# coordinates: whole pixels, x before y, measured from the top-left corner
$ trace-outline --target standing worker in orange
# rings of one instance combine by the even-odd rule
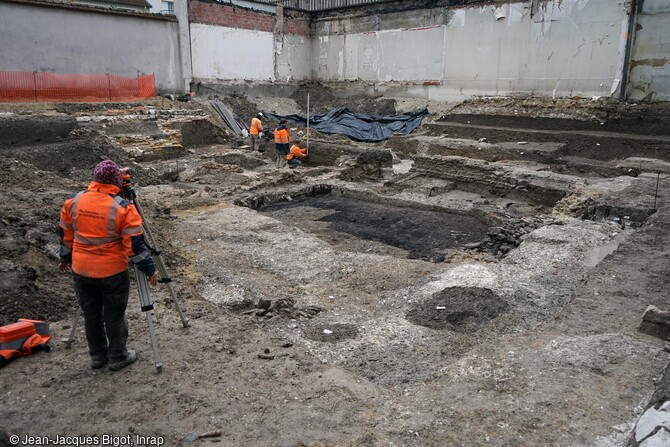
[[[274,130],[275,148],[277,158],[276,167],[279,168],[286,166],[287,160],[287,156],[289,152],[289,134],[286,128],[286,119],[280,119],[278,127]]]
[[[258,113],[251,121],[250,131],[249,131],[251,142],[251,151],[253,152],[258,150],[260,153],[259,141],[258,141],[261,136],[263,129],[262,122],[261,122],[263,115],[262,111]]]
[[[287,163],[290,168],[295,168],[301,165],[302,161],[306,159],[308,155],[307,154],[307,148],[300,148],[301,140],[296,140],[294,144],[291,147],[288,155],[287,156]]]
[[[143,274],[147,275],[152,286],[157,284],[158,274],[143,238],[142,220],[134,205],[120,196],[123,185],[120,169],[112,160],[105,160],[95,167],[92,180],[87,190],[70,196],[66,199],[61,214],[58,231],[61,244],[58,270],[64,273],[72,268],[75,291],[84,314],[86,335],[93,369],[101,368],[109,362],[109,370],[117,371],[135,362],[137,353],[126,348],[128,329],[125,313],[128,300],[130,283],[128,269],[128,258],[132,260]]]

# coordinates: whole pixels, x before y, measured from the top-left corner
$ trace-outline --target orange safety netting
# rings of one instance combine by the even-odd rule
[[[123,101],[143,99],[156,96],[155,79],[153,74],[129,78],[106,74],[65,74],[38,72],[0,72],[0,102],[45,102],[90,101]]]

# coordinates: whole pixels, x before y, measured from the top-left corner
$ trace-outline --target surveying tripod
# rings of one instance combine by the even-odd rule
[[[164,262],[161,251],[157,247],[156,243],[144,215],[141,205],[137,199],[137,195],[131,183],[131,176],[128,168],[122,168],[123,183],[122,196],[134,205],[141,217],[145,238],[145,243],[151,254],[159,274],[159,283],[167,284],[171,296],[184,328],[190,327],[188,321],[184,316],[179,305],[172,281]],[[152,320],[151,312],[154,308],[148,278],[133,262],[138,288],[141,310],[146,316],[155,365],[157,372],[162,372],[162,363]],[[75,311],[72,327],[68,339],[63,339],[64,347],[69,349],[74,339],[80,318],[79,312]]]

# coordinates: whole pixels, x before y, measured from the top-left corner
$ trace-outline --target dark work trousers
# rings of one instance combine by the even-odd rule
[[[97,360],[108,358],[111,363],[124,360],[128,354],[126,347],[128,335],[128,328],[125,316],[129,295],[130,281],[127,270],[118,274],[104,278],[88,278],[73,273],[74,285],[85,320],[85,330],[91,358]]]
[[[280,168],[286,166],[287,160],[287,156],[290,152],[290,148],[288,143],[275,143],[275,150],[277,157],[276,163],[276,167]]]

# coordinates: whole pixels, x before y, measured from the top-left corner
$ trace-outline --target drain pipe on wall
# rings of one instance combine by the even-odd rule
[[[638,5],[642,5],[643,0],[638,3],[638,0],[630,0],[630,10],[627,33],[626,36],[626,42],[621,86],[619,100],[624,101],[626,100],[628,79],[629,78],[630,66],[635,29],[638,10]]]

